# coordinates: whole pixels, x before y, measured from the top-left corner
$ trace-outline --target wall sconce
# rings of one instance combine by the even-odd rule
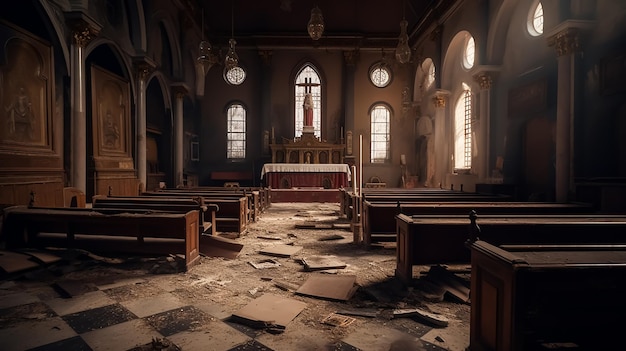
[[[319,40],[323,34],[324,28],[324,22],[322,13],[317,4],[311,11],[311,16],[307,26],[309,35],[314,40]]]

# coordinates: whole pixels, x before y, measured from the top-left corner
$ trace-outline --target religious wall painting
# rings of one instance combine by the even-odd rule
[[[93,105],[92,112],[94,151],[94,155],[99,156],[130,156],[129,140],[130,134],[129,97],[129,90],[128,83],[116,76],[98,67],[92,66],[92,99]]]
[[[52,125],[49,111],[53,111],[52,104],[51,50],[50,46],[26,35],[19,35],[6,42],[6,65],[0,66],[0,84],[1,88],[0,99],[0,113],[2,124],[0,135],[0,141],[3,146],[12,149],[37,148],[52,149]]]

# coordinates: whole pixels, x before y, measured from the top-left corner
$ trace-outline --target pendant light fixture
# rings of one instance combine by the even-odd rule
[[[200,66],[202,70],[203,75],[206,75],[212,66],[217,62],[217,58],[212,49],[212,45],[208,41],[204,40],[204,13],[202,13],[202,20],[201,35],[202,39],[199,45],[199,54],[197,58],[197,61]]]
[[[403,18],[400,23],[401,32],[400,32],[398,45],[396,49],[396,58],[398,62],[404,64],[410,61],[411,55],[411,50],[409,46],[408,41],[407,29],[408,23],[405,18],[404,11],[405,13],[405,1],[403,1]]]
[[[324,29],[324,21],[323,16],[321,11],[317,5],[311,10],[311,16],[307,26],[308,32],[310,36],[313,40],[319,40],[322,36]]]
[[[231,7],[231,38],[229,41],[229,48],[227,54],[225,58],[225,67],[227,71],[238,66],[239,58],[235,50],[236,42],[234,38],[234,0]]]

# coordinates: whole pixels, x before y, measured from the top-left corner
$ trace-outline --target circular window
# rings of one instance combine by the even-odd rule
[[[246,73],[244,69],[239,66],[236,66],[230,69],[225,69],[224,74],[224,78],[226,82],[232,85],[238,85],[242,84],[246,77]]]
[[[373,66],[370,70],[370,81],[377,87],[381,88],[385,87],[389,85],[391,81],[391,72],[389,68],[381,62],[379,62]]]

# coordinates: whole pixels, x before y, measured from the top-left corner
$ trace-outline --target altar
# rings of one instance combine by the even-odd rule
[[[348,187],[351,174],[348,164],[317,164],[295,163],[268,163],[263,166],[261,173],[261,178],[265,186],[275,189],[308,188],[315,187],[327,189],[337,189],[341,187]]]

